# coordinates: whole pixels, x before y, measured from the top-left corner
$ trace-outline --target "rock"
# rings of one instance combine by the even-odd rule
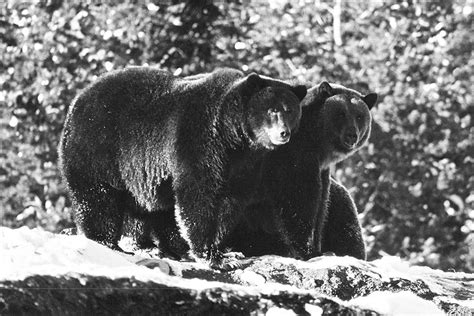
[[[157,258],[155,253],[142,251],[132,256],[113,251],[82,236],[57,235],[36,229],[21,228],[14,230],[0,226],[0,314],[81,314],[102,312],[100,314],[234,314],[265,313],[269,315],[288,315],[299,314],[316,315],[337,313],[362,315],[422,313],[432,315],[455,312],[467,315],[474,310],[474,274],[445,272],[424,267],[411,267],[399,258],[387,257],[371,262],[362,261],[349,257],[323,256],[305,262],[294,259],[275,256],[246,258],[242,269],[224,273],[209,269],[205,264],[193,262],[182,262]]]

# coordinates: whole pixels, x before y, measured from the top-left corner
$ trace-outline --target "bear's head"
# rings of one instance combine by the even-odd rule
[[[298,128],[301,117],[301,108],[300,103],[306,95],[307,89],[304,85],[293,86],[281,81],[261,76],[253,73],[245,78],[246,82],[246,88],[249,93],[246,101],[245,112],[246,117],[244,119],[246,133],[250,139],[250,143],[255,147],[265,148],[271,150],[289,142],[292,133]]]
[[[319,124],[314,124],[312,134],[316,136],[323,145],[323,148],[326,154],[327,163],[335,163],[347,157],[355,152],[365,144],[370,135],[372,118],[369,110],[374,106],[377,100],[377,94],[373,93],[363,95],[356,91],[340,85],[323,82],[318,86],[310,89],[307,97],[302,103],[303,107],[309,110],[308,116],[312,116],[313,124],[316,120]]]

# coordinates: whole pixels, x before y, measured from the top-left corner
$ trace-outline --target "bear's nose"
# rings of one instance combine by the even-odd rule
[[[281,132],[280,135],[281,138],[288,138],[290,136],[290,132],[286,130],[285,130]]]
[[[346,133],[343,138],[344,143],[350,146],[353,146],[357,141],[357,134],[355,133]]]

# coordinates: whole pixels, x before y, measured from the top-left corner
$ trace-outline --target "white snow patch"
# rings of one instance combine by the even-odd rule
[[[424,266],[410,266],[408,262],[403,261],[401,258],[392,256],[385,256],[380,259],[372,261],[373,268],[372,271],[379,273],[384,280],[391,278],[402,278],[413,281],[422,280],[427,284],[431,291],[441,294],[451,295],[450,289],[458,287],[460,278],[466,278],[466,283],[474,287],[474,282],[472,281],[473,274],[471,274],[460,272],[448,272]]]
[[[320,316],[323,314],[323,310],[321,307],[307,303],[305,305],[305,310],[312,316]]]
[[[381,291],[376,291],[364,297],[360,297],[349,301],[349,304],[357,306],[366,309],[373,310],[384,315],[427,315],[431,316],[442,315],[446,314],[438,308],[434,303],[423,299],[408,291],[404,291],[396,293]]]
[[[104,276],[112,279],[121,278],[133,278],[142,282],[152,281],[168,285],[197,290],[202,290],[213,287],[230,288],[226,284],[196,279],[185,279],[166,275],[158,269],[152,269],[134,264],[137,259],[112,250],[83,236],[58,235],[35,228],[22,227],[17,229],[12,229],[5,227],[0,227],[0,280],[21,280],[29,276],[36,275],[62,276],[69,275],[76,277],[80,274],[95,276]],[[241,287],[246,293],[258,295],[258,290],[241,286],[232,285],[232,290]],[[126,257],[130,257],[132,262],[128,261]]]
[[[266,282],[263,276],[250,271],[242,271],[239,277],[254,286],[244,286],[194,279],[184,279],[167,275],[158,269],[152,269],[134,264],[144,258],[140,256],[130,256],[122,254],[81,236],[71,236],[54,234],[38,229],[30,229],[26,227],[15,229],[0,227],[0,280],[20,280],[33,275],[45,275],[58,276],[71,275],[78,278],[81,274],[112,278],[131,278],[145,282],[150,281],[168,285],[200,291],[205,289],[218,287],[250,295],[271,294],[287,291],[298,293],[314,293],[314,291],[299,289],[293,286],[270,282]],[[365,262],[349,257],[341,257],[329,256],[316,258],[306,263],[290,258],[267,256],[272,263],[293,264],[299,268],[318,269],[326,269],[338,266],[354,266],[375,274],[379,274],[385,278],[399,277],[411,280],[422,279],[432,288],[436,288],[436,292],[441,293],[444,286],[456,287],[460,276],[466,278],[466,286],[473,283],[471,274],[445,272],[424,267],[410,267],[409,264],[395,257],[387,257],[371,262]],[[335,297],[330,298],[341,304],[349,304],[372,309],[384,314],[398,315],[403,314],[435,315],[443,313],[433,303],[422,299],[410,292],[375,292],[365,297],[361,297],[344,303]],[[163,264],[168,264],[173,272],[184,265],[201,266],[197,263],[178,263],[171,260],[161,260]],[[316,306],[306,303],[305,308],[311,315],[320,315],[321,310]],[[267,312],[277,314],[288,313],[295,314],[290,310],[274,307]],[[462,306],[474,308],[474,300],[458,301]],[[202,265],[203,270],[208,266]]]
[[[0,280],[20,280],[33,275],[63,276],[68,275],[76,278],[81,275],[102,276],[112,279],[123,278],[131,278],[145,282],[150,281],[167,285],[200,291],[217,287],[234,291],[240,291],[248,295],[259,295],[260,293],[275,294],[286,290],[298,293],[308,293],[311,291],[299,289],[288,285],[274,284],[264,284],[252,287],[198,279],[185,279],[165,274],[158,269],[150,269],[144,266],[134,264],[145,257],[126,255],[112,250],[81,235],[74,236],[55,234],[36,228],[32,229],[25,227],[14,229],[0,226]],[[170,265],[171,269],[175,272],[175,264],[170,260],[162,260]],[[197,267],[207,268],[207,266],[197,263],[179,263],[188,264]]]
[[[37,229],[31,229],[24,227],[14,230],[0,226],[0,251],[2,255],[0,259],[0,279],[19,279],[32,274],[39,274],[56,275],[71,272],[85,273],[96,275],[110,274],[111,271],[119,271],[135,266],[119,254],[106,247],[87,239],[83,236],[74,236],[58,235]]]
[[[299,268],[316,270],[321,269],[328,269],[333,268],[337,266],[354,267],[358,267],[362,269],[373,269],[373,265],[367,262],[364,262],[350,256],[324,256],[312,258],[307,261],[301,261],[297,259],[286,257],[281,257],[273,255],[269,256],[260,256],[264,261],[265,259],[272,262],[272,263],[277,262],[281,263],[285,265],[294,265],[299,267]]]
[[[243,270],[240,274],[237,274],[241,281],[251,285],[262,285],[266,283],[266,281],[264,277],[263,276],[252,271],[247,270]]]
[[[407,261],[403,261],[401,258],[394,256],[385,256],[381,258],[376,260],[369,262],[377,268],[377,269],[385,274],[391,274],[395,275],[399,277],[402,275],[409,277],[415,275],[434,275],[432,274],[441,275],[444,277],[467,277],[471,278],[472,274],[461,272],[447,272],[437,269],[433,269],[429,267],[425,266],[414,266],[410,265]]]

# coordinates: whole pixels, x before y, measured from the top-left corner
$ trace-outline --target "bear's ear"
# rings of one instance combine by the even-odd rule
[[[326,98],[331,96],[334,94],[332,88],[328,82],[324,81],[319,85],[318,92],[321,97]]]
[[[307,93],[307,87],[303,85],[297,85],[299,86],[292,87],[292,89],[293,93],[297,96],[300,101],[302,101],[306,95]]]
[[[368,94],[362,98],[363,100],[367,105],[369,109],[369,110],[376,104],[378,97],[379,96],[375,93],[370,93]]]
[[[259,75],[255,73],[252,73],[247,76],[246,80],[248,87],[253,87],[258,88],[263,86],[264,85],[264,81]]]

